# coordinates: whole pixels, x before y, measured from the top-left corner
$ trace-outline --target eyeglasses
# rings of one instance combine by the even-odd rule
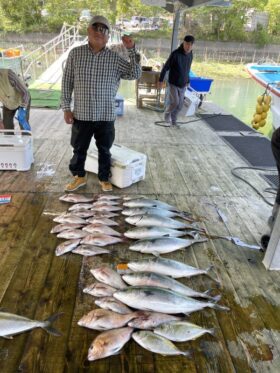
[[[93,24],[92,27],[94,31],[102,33],[104,35],[108,35],[109,33],[109,31],[107,27],[100,24]]]

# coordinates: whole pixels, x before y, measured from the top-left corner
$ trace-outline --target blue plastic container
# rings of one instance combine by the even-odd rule
[[[198,77],[190,77],[190,84],[191,88],[195,90],[197,92],[203,92],[205,93],[210,91],[211,85],[213,81],[213,79]]]
[[[124,113],[124,100],[122,96],[121,95],[117,95],[115,99],[115,112],[117,116],[122,116]]]

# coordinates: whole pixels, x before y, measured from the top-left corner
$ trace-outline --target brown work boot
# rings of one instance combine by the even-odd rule
[[[65,190],[67,192],[71,192],[77,190],[77,189],[86,185],[86,177],[84,177],[74,176],[74,180],[70,183],[66,185]]]
[[[108,181],[99,181],[99,183],[103,192],[109,192],[113,190],[113,188],[112,184]]]

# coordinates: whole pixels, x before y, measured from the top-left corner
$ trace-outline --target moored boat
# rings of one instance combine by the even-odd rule
[[[255,81],[261,85],[266,88],[267,93],[271,95],[272,99],[271,104],[271,110],[273,118],[273,126],[276,130],[280,125],[280,65],[278,64],[266,63],[262,64],[252,63],[246,65],[247,71]]]

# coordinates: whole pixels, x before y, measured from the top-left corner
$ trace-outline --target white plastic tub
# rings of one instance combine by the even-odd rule
[[[111,175],[110,182],[114,185],[120,188],[124,188],[145,178],[146,159],[146,155],[140,153],[118,144],[114,144],[111,149]],[[93,140],[89,148],[85,165],[85,170],[89,172],[98,173],[98,152]]]
[[[33,154],[33,141],[32,137],[31,132],[27,131],[9,130],[0,130],[0,170],[7,170],[26,171],[30,169],[31,165],[34,161]],[[21,135],[28,132],[30,135]],[[8,134],[16,132],[14,134]]]

